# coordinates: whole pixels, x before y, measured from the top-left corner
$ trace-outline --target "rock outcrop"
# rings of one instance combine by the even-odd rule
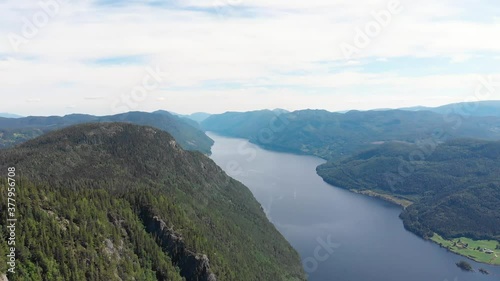
[[[180,269],[181,276],[185,277],[187,281],[217,281],[216,275],[210,271],[210,262],[207,256],[203,254],[199,254],[187,249],[186,245],[181,235],[175,232],[173,228],[167,226],[166,222],[153,214],[148,210],[143,210],[141,215],[143,222],[146,227],[146,231],[155,235],[160,246],[168,253],[172,260]]]

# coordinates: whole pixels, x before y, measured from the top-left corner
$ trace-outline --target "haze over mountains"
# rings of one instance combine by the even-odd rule
[[[193,120],[197,122],[201,122],[207,118],[211,115],[210,113],[200,112],[194,113],[187,115],[178,114],[173,112],[170,112],[171,114],[176,115],[178,116],[187,118]]]
[[[423,111],[423,110],[437,112],[435,113],[446,114],[454,113],[458,114],[476,116],[500,116],[500,101],[495,101],[483,101],[469,102],[457,103],[435,107],[427,107],[421,106],[415,107],[401,108],[402,110]]]
[[[6,113],[0,113],[0,117],[9,118],[21,118],[22,116],[16,114]]]

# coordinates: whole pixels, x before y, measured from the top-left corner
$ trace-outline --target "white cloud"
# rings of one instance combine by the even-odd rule
[[[101,100],[106,98],[102,96],[96,96],[94,97],[86,97],[83,99],[88,100]]]
[[[17,97],[1,103],[0,111],[7,111],[14,106],[21,113],[68,113],[67,104],[78,104],[78,110],[93,113],[108,114],[110,106],[84,97],[100,97],[103,102],[110,102],[122,93],[127,93],[144,78],[144,70],[147,65],[156,66],[168,73],[160,90],[150,92],[151,98],[141,104],[141,109],[148,110],[158,106],[172,105],[171,110],[183,112],[282,107],[296,108],[307,107],[323,107],[330,110],[352,106],[390,107],[374,103],[424,104],[433,98],[431,93],[441,93],[440,97],[459,97],[469,90],[460,81],[469,81],[474,73],[430,75],[424,76],[398,72],[398,66],[385,69],[396,58],[419,58],[445,59],[451,63],[472,63],[475,53],[495,58],[500,54],[500,26],[485,19],[475,20],[467,19],[472,7],[481,6],[449,0],[439,1],[400,1],[405,10],[393,16],[390,24],[351,61],[346,61],[339,47],[342,42],[353,42],[356,28],[362,28],[374,19],[370,12],[386,9],[389,0],[342,1],[338,0],[284,1],[244,0],[198,0],[183,2],[185,7],[205,8],[206,12],[189,9],[165,9],[138,4],[119,7],[96,6],[89,1],[75,5],[66,5],[28,42],[20,46],[20,52],[15,52],[4,35],[0,40],[0,81],[2,92]],[[23,28],[23,17],[29,18],[41,9],[36,2],[8,0],[0,3],[0,34],[21,33]],[[107,65],[95,64],[96,59],[142,56],[152,59],[145,64]],[[44,106],[35,107],[24,102],[34,96],[43,97]],[[441,69],[452,72],[457,65],[442,65]],[[367,59],[375,65],[375,70],[365,70]],[[223,86],[207,86],[216,81]],[[219,4],[219,16],[213,3]]]

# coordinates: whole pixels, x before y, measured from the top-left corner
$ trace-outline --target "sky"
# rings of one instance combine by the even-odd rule
[[[480,100],[500,100],[500,2],[496,0],[423,0],[419,1],[393,0],[301,0],[187,0],[183,1],[135,0],[0,0],[0,111],[26,115],[61,115],[75,113],[106,115],[129,111],[169,110],[179,113],[241,111],[279,108],[294,110],[310,108],[335,111],[406,107],[420,105],[435,106],[456,102]],[[487,93],[477,95],[480,87],[489,89]]]

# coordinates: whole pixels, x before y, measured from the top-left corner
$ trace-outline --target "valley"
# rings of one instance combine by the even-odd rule
[[[500,241],[500,194],[499,167],[500,151],[498,130],[500,119],[495,116],[486,116],[482,113],[477,116],[469,116],[457,127],[455,122],[448,122],[444,116],[430,111],[416,111],[386,110],[362,112],[333,113],[320,110],[289,112],[260,111],[214,115],[201,122],[204,128],[226,136],[240,137],[267,149],[321,157],[329,161],[317,167],[317,172],[327,183],[358,193],[383,199],[404,207],[401,217],[406,228],[423,238],[430,240],[437,233],[448,239],[466,237],[476,240],[492,239]],[[281,122],[279,129],[270,130],[270,125],[277,120]],[[264,140],[261,133],[270,131],[270,137]]]
[[[211,158],[231,176],[248,186],[263,208],[267,216],[285,237],[300,254],[309,281],[344,280],[376,280],[395,281],[448,280],[489,281],[497,280],[500,275],[500,267],[469,261],[476,273],[464,272],[454,264],[468,259],[448,251],[437,244],[421,238],[406,230],[399,216],[402,211],[401,207],[382,200],[351,192],[343,188],[332,186],[324,182],[316,173],[315,168],[326,161],[315,157],[278,152],[263,149],[244,139],[223,137],[210,132],[207,134],[215,141]],[[487,276],[478,272],[481,267],[491,273]],[[253,154],[240,154],[242,147]]]
[[[107,0],[74,1],[50,0],[4,0],[0,2],[0,92],[0,281],[500,281],[500,56],[500,2],[488,0],[466,1],[339,0],[267,1],[215,0],[211,1]]]

